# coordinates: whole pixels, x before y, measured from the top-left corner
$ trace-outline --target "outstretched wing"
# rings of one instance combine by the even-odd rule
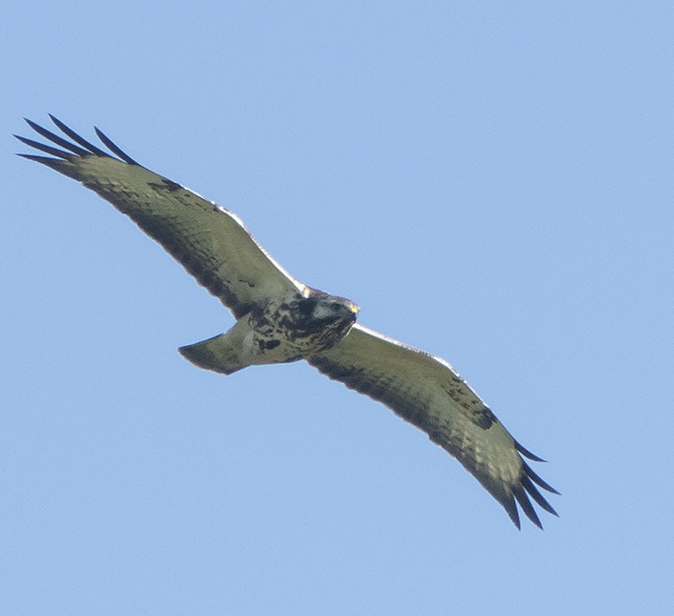
[[[90,143],[51,115],[54,123],[72,142],[28,120],[28,124],[39,134],[60,148],[17,136],[22,142],[51,156],[25,154],[21,156],[41,163],[80,182],[97,193],[129,217],[146,233],[158,242],[204,286],[239,318],[258,303],[270,297],[280,297],[296,291],[304,294],[306,287],[292,277],[258,244],[235,214],[180,185],[141,166],[127,155],[99,130],[95,129],[99,138],[115,157]]]
[[[403,344],[356,324],[345,338],[331,349],[309,359],[309,363],[330,378],[343,382],[348,387],[382,402],[400,416],[428,434],[431,440],[442,447],[462,463],[505,509],[516,526],[520,527],[517,502],[527,516],[540,528],[541,524],[529,497],[550,513],[558,515],[533,484],[558,494],[530,468],[520,454],[537,461],[542,461],[516,442],[485,404],[446,361]]]

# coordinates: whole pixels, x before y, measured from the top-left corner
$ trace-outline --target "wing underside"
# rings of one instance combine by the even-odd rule
[[[20,154],[26,158],[36,161],[76,180],[97,193],[129,217],[147,234],[158,242],[204,286],[238,317],[246,313],[256,304],[270,297],[281,297],[295,292],[304,293],[307,287],[292,277],[259,245],[236,215],[186,188],[139,165],[98,129],[96,133],[110,153],[84,139],[56,118],[50,116],[57,127],[70,141],[28,120],[28,124],[52,145],[17,136],[25,144],[47,155]]]
[[[522,455],[537,461],[542,461],[516,442],[484,403],[447,362],[374,332],[357,324],[342,341],[330,350],[309,359],[310,363],[329,378],[343,382],[346,386],[385,404],[400,416],[428,434],[430,438],[462,463],[505,509],[516,526],[520,527],[517,503],[530,520],[541,528],[541,523],[530,499],[552,514],[557,515],[535,485],[553,493],[558,493],[539,477],[523,459]]]

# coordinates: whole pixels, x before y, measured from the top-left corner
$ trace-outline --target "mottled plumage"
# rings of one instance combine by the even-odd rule
[[[408,346],[355,323],[359,307],[349,300],[312,289],[293,278],[258,244],[235,214],[178,184],[152,172],[135,162],[96,128],[97,135],[115,157],[87,141],[51,115],[53,122],[72,142],[27,120],[34,131],[58,147],[17,136],[22,142],[50,156],[22,154],[76,180],[98,193],[160,244],[232,312],[238,322],[226,333],[180,349],[185,357],[198,366],[228,375],[249,365],[279,363],[305,359],[325,375],[381,402],[421,430],[464,465],[506,510],[513,522],[520,527],[517,503],[534,524],[542,526],[530,498],[548,512],[557,515],[535,486],[557,493],[532,470],[521,456],[542,462],[516,442],[481,399],[446,361]]]

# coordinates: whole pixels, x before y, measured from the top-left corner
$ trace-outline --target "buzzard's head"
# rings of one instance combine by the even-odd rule
[[[312,291],[309,296],[300,300],[297,305],[297,317],[295,323],[296,328],[305,334],[314,334],[319,347],[323,349],[330,348],[346,335],[356,320],[359,306],[350,300],[338,296],[334,296],[318,291]]]
[[[350,300],[338,296],[334,296],[322,293],[315,293],[300,303],[300,312],[314,320],[326,323],[332,323],[344,320],[354,323],[359,310],[359,306]]]

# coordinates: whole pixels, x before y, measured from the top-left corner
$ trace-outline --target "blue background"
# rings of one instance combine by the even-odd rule
[[[674,272],[674,5],[670,2],[189,2],[25,2],[6,10],[0,30],[2,224],[0,228],[0,612],[4,614],[326,614],[548,614],[671,614],[674,607],[672,401]],[[386,408],[321,376],[306,364],[253,368],[227,378],[195,369],[175,349],[229,329],[234,319],[156,245],[109,205],[71,180],[13,155],[27,150],[10,133],[30,136],[21,116],[46,124],[49,111],[90,139],[96,124],[140,163],[234,210],[283,267],[306,283],[360,303],[360,323],[450,360],[523,445],[550,461],[534,468],[564,495],[549,498],[562,517],[543,515],[544,533],[527,523],[518,533],[496,502],[450,457]]]

